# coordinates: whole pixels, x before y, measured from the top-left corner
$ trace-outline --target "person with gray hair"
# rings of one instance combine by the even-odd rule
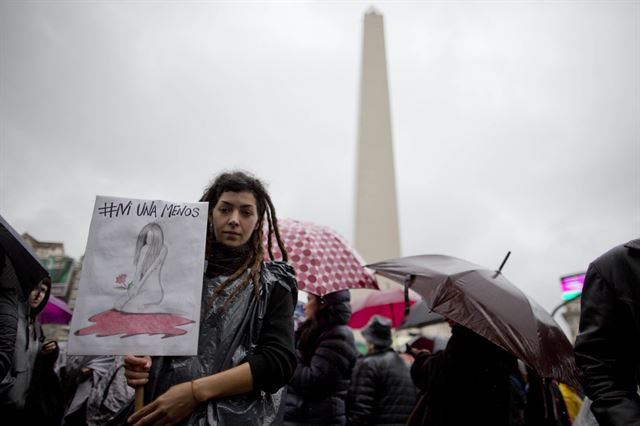
[[[402,358],[392,349],[391,320],[382,316],[374,315],[363,330],[362,334],[367,343],[368,353],[358,361],[354,369],[348,401],[348,419],[350,425],[404,425],[414,407],[417,397],[417,389],[413,384],[408,366]]]

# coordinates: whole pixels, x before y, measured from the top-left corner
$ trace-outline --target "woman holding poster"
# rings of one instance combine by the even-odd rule
[[[293,335],[293,311],[298,296],[293,268],[282,262],[264,262],[263,221],[267,220],[269,256],[273,259],[271,243],[273,234],[286,262],[286,251],[280,236],[274,207],[266,190],[259,180],[242,172],[222,173],[205,192],[201,201],[209,201],[206,258],[198,349],[198,356],[156,357],[128,355],[125,359],[126,379],[131,387],[145,386],[145,406],[128,419],[134,425],[258,425],[278,424],[282,417],[282,393],[296,366]]]

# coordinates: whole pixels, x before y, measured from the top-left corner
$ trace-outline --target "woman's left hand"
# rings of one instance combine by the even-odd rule
[[[198,404],[192,392],[192,386],[191,382],[184,382],[171,387],[163,394],[152,402],[130,416],[128,422],[134,426],[151,425],[173,425],[177,424],[188,416],[194,411]]]

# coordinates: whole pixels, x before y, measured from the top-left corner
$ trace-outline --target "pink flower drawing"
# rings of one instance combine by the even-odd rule
[[[116,288],[119,289],[128,290],[133,285],[132,280],[128,283],[126,283],[127,274],[120,274],[115,277]]]

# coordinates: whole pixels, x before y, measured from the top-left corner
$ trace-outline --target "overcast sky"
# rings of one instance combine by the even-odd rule
[[[324,224],[353,240],[354,200],[362,18],[371,3],[273,2],[38,2],[0,1],[0,213],[18,230],[43,241],[63,241],[68,254],[78,258],[84,251],[93,204],[96,194],[178,201],[195,201],[218,171],[238,167],[252,171],[268,183],[279,215]],[[561,302],[559,276],[585,270],[590,260],[612,246],[640,236],[640,3],[636,1],[418,2],[373,3],[384,16],[399,209],[402,255],[446,253],[497,269],[507,250],[513,251],[503,273],[549,310]]]

